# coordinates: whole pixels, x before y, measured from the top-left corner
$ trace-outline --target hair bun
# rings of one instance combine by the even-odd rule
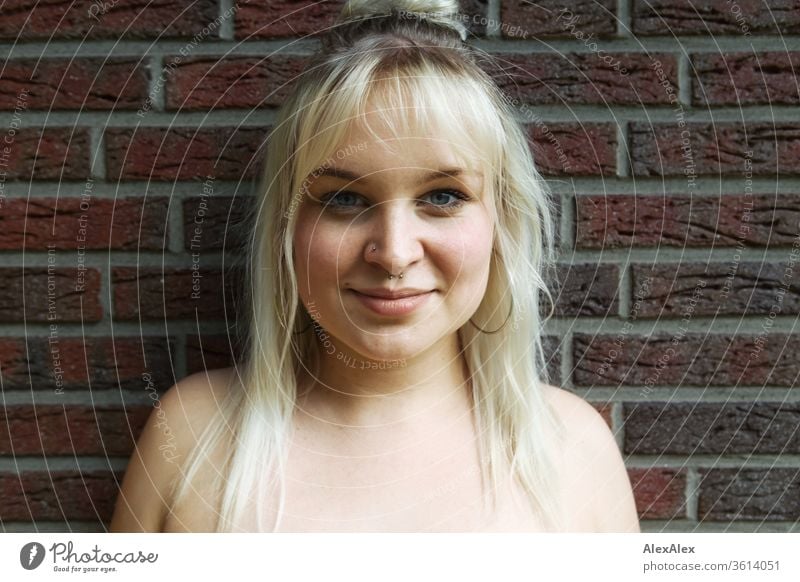
[[[395,14],[401,18],[423,18],[428,21],[456,32],[463,42],[467,37],[467,30],[460,12],[458,0],[348,0],[343,7],[338,19],[338,24],[384,15]]]

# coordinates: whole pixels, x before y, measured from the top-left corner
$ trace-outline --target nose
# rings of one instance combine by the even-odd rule
[[[381,203],[372,209],[364,252],[365,260],[383,275],[406,273],[413,264],[420,260],[424,252],[419,236],[421,232],[420,225],[415,224],[415,214],[412,207],[413,201],[398,199]]]

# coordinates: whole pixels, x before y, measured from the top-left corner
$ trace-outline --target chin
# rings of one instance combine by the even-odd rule
[[[398,330],[385,329],[372,334],[366,333],[357,338],[350,344],[355,352],[364,360],[386,361],[391,360],[404,360],[412,358],[428,348],[430,344],[412,332],[408,334]]]

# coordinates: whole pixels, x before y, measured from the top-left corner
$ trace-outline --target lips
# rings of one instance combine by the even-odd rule
[[[366,294],[362,291],[351,289],[353,296],[363,305],[379,315],[394,317],[407,315],[413,312],[428,300],[436,291],[406,290],[395,291],[391,293],[384,290],[380,291],[386,294],[395,296],[385,297]],[[372,294],[376,290],[369,290]]]
[[[373,288],[369,289],[353,289],[351,290],[362,295],[386,299],[399,299],[424,294],[429,292],[432,290],[426,289],[409,288],[396,290],[390,290],[383,288]]]

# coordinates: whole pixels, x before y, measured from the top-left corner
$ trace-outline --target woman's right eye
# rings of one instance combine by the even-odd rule
[[[338,191],[327,194],[320,198],[320,203],[327,208],[338,210],[342,209],[353,208],[358,200],[359,196],[353,192],[345,191]]]

